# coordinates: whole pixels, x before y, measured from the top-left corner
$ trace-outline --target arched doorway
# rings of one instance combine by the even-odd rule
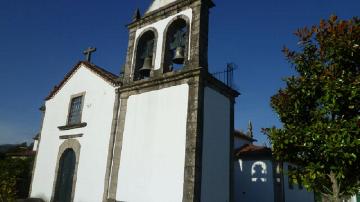
[[[71,202],[72,193],[73,185],[73,181],[76,163],[76,157],[75,153],[73,149],[66,149],[61,156],[59,163],[59,165],[56,182],[55,191],[54,202]]]

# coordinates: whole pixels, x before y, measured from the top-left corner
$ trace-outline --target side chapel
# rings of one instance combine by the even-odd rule
[[[50,92],[45,102],[41,132],[37,142],[37,150],[30,193],[30,197],[57,202],[98,202],[102,201],[151,202],[227,202],[233,200],[233,162],[234,102],[239,93],[215,78],[208,71],[208,41],[209,11],[215,4],[210,0],[153,0],[143,17],[137,10],[129,27],[129,41],[125,67],[121,76],[115,75],[91,63],[90,56],[95,49],[86,50],[87,60],[78,62],[61,82]]]

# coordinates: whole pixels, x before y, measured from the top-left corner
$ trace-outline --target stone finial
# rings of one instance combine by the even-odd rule
[[[252,138],[253,138],[253,128],[252,123],[250,120],[248,124],[248,128],[247,135]]]
[[[137,8],[134,13],[133,17],[132,21],[133,19],[133,22],[137,21],[141,19],[141,16],[139,8]]]

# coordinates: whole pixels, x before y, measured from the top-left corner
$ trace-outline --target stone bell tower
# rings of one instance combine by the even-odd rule
[[[117,104],[114,110],[113,135],[112,144],[106,177],[104,200],[116,201],[145,202],[162,202],[177,201],[190,202],[201,201],[208,202],[231,201],[232,195],[232,158],[234,106],[235,98],[240,94],[208,73],[208,41],[209,11],[215,4],[210,0],[154,0],[149,8],[142,17],[138,9],[129,25],[129,42],[124,73],[121,79],[122,84],[117,90]]]

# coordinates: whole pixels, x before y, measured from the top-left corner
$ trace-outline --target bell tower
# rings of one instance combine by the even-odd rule
[[[201,67],[207,69],[208,63],[208,38],[209,16],[209,9],[215,6],[211,0],[154,0],[149,8],[142,17],[138,9],[136,10],[132,22],[128,25],[129,33],[129,43],[126,60],[124,75],[124,82],[127,82],[149,77],[152,75],[159,75],[184,68],[188,69]]]
[[[117,101],[114,110],[114,119],[109,153],[108,168],[105,181],[104,201],[136,201],[157,202],[180,201],[185,202],[232,201],[232,165],[234,108],[235,98],[240,94],[215,78],[208,71],[208,44],[209,10],[216,5],[210,0],[154,0],[143,16],[137,9],[131,22],[128,26],[129,38],[126,60],[123,76],[120,80],[122,84],[117,90]]]

